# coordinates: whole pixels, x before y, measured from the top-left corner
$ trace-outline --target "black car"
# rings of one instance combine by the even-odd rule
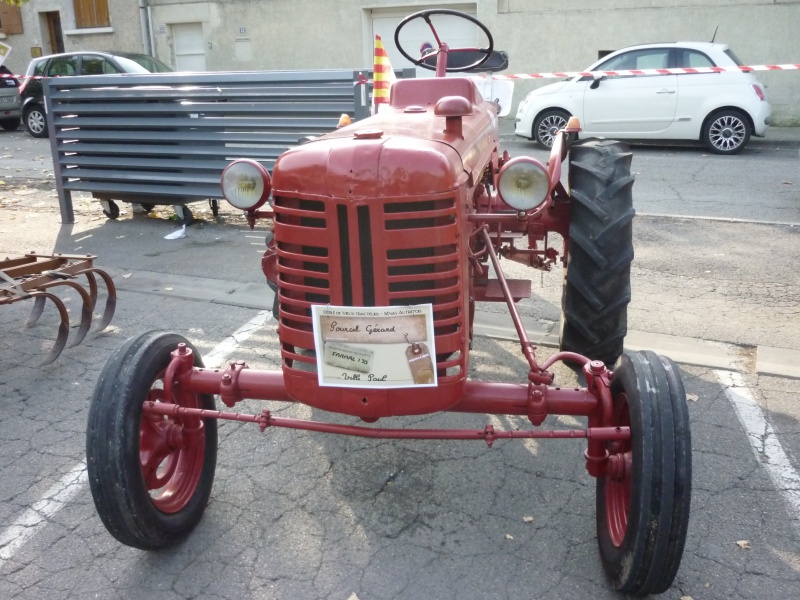
[[[48,136],[45,106],[43,98],[43,87],[41,81],[44,77],[130,73],[143,73],[172,72],[171,68],[149,55],[121,52],[89,52],[85,51],[50,55],[33,59],[27,69],[25,79],[20,88],[23,122],[32,136],[41,138]]]
[[[8,68],[0,64],[0,125],[4,130],[11,131],[15,130],[19,127],[20,121],[20,102],[19,83]]]

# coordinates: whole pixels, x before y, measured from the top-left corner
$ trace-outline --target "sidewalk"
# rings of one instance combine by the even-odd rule
[[[767,131],[765,137],[752,137],[750,143],[753,144],[779,144],[794,147],[800,147],[800,127],[770,127]]]

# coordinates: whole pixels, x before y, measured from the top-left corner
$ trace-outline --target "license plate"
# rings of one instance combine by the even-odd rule
[[[7,96],[3,97],[0,97],[0,103],[14,103],[17,99],[13,96]]]

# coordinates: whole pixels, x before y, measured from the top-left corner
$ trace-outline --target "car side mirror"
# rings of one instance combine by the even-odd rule
[[[600,86],[600,81],[606,76],[602,73],[593,73],[593,81],[590,85],[591,90],[592,89],[596,89]]]

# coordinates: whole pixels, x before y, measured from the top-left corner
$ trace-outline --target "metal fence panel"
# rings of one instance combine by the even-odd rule
[[[335,129],[341,115],[346,113],[355,121],[369,115],[369,86],[357,84],[360,73],[350,70],[217,73],[167,73],[64,77],[45,80],[44,90],[56,182],[63,223],[74,223],[71,191],[87,191],[100,198],[158,204],[222,198],[219,183],[222,170],[234,158],[250,158],[260,162],[271,171],[278,157],[305,137],[320,135]],[[397,73],[402,77],[414,77],[413,68]],[[369,79],[372,73],[362,72]]]

